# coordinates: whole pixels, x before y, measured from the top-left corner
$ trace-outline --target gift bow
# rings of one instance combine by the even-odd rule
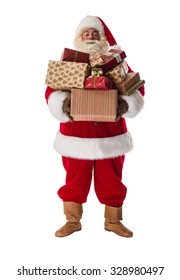
[[[100,53],[95,53],[91,55],[90,58],[90,63],[91,67],[99,66],[103,65],[104,61],[103,58],[102,58]]]
[[[91,76],[89,77],[98,77],[103,75],[103,72],[101,68],[97,68],[93,67],[91,70]]]
[[[91,67],[102,66],[104,63],[104,59],[102,57],[102,54],[98,53],[95,53],[91,55],[90,58],[90,63]],[[110,57],[114,57],[116,59],[117,63],[120,63],[122,60],[119,54],[117,53],[111,52],[107,52],[103,54],[104,55]]]

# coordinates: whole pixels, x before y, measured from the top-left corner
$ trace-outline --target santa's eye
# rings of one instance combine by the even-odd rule
[[[85,40],[91,40],[89,39],[94,40],[99,40],[99,32],[96,30],[91,29],[89,30],[84,30],[84,32],[82,34],[82,39]]]

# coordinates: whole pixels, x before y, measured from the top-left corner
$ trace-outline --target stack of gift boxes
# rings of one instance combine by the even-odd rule
[[[124,51],[111,49],[107,53],[103,54],[96,53],[92,55],[74,50],[65,48],[60,61],[49,60],[45,84],[56,90],[65,90],[71,92],[71,115],[74,121],[102,121],[113,122],[116,118],[118,102],[118,94],[123,95],[129,95],[145,83],[145,81],[140,79],[140,76],[138,72],[128,73],[128,69],[125,61],[126,55]]]

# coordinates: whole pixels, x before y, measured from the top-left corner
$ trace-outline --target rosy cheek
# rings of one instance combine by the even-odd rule
[[[87,38],[87,36],[86,35],[82,35],[82,40],[86,40]]]

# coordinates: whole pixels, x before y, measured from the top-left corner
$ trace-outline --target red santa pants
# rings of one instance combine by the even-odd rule
[[[121,182],[122,178],[122,171],[124,160],[124,155],[116,158],[99,160],[85,160],[62,157],[63,164],[66,171],[66,181],[65,185],[58,190],[58,194],[60,198],[64,201],[70,201],[75,202],[81,204],[86,202],[88,194],[90,189],[92,178],[94,172],[94,186],[95,192],[100,203],[105,204],[109,206],[118,207],[122,206],[124,200],[126,196],[127,189],[125,185]]]

